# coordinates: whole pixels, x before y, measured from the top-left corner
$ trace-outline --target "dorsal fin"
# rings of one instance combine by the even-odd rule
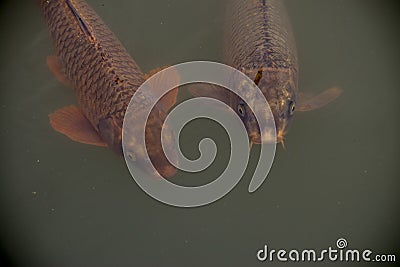
[[[263,72],[263,68],[261,67],[258,71],[254,80],[254,82],[257,86],[262,78]]]
[[[94,35],[90,29],[89,25],[87,23],[82,16],[81,16],[76,8],[70,0],[66,0],[66,3],[71,10],[73,14],[77,20],[79,25],[81,29],[88,38],[93,41],[95,39]]]

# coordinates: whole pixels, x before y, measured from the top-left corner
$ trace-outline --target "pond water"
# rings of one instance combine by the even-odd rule
[[[294,28],[300,63],[299,91],[315,93],[336,85],[344,89],[343,95],[333,103],[317,111],[296,114],[286,141],[286,150],[278,147],[274,163],[266,181],[255,194],[249,194],[247,188],[257,160],[257,145],[253,150],[247,171],[238,186],[222,199],[204,207],[189,209],[172,207],[160,203],[146,195],[132,179],[124,162],[109,150],[76,143],[53,131],[49,124],[48,114],[59,108],[75,103],[73,92],[56,81],[46,65],[46,56],[53,54],[52,45],[39,10],[32,1],[3,1],[0,5],[0,31],[2,38],[0,53],[1,166],[0,195],[0,247],[2,263],[14,266],[243,266],[276,265],[277,261],[260,263],[255,255],[265,244],[271,249],[326,249],[330,246],[336,248],[337,238],[345,238],[350,248],[372,250],[374,254],[399,254],[399,158],[399,95],[398,72],[400,68],[398,25],[398,6],[392,1],[330,0],[285,1]],[[88,0],[145,72],[157,67],[193,60],[221,61],[224,1],[161,0],[157,1],[132,0]],[[183,133],[181,140],[188,154],[196,155],[194,140],[211,132],[199,129],[201,122],[192,122]],[[214,125],[209,125],[215,138],[223,139],[223,131]],[[201,177],[179,173],[176,179],[181,182]],[[213,167],[216,174],[225,162],[222,155]],[[349,266],[349,263],[324,261],[325,266]],[[179,96],[184,100],[189,95],[183,91]]]

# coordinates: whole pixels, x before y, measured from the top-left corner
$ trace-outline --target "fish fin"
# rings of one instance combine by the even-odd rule
[[[85,21],[84,17],[83,17],[75,6],[71,1],[72,0],[66,0],[66,3],[75,17],[83,33],[87,36],[90,41],[94,41],[95,39],[95,37],[89,24]]]
[[[68,106],[60,109],[49,115],[51,125],[54,130],[65,135],[71,139],[78,142],[97,146],[101,146],[105,147],[107,145],[101,138],[97,132],[93,127],[88,120],[79,109],[75,106]]]
[[[68,79],[65,75],[63,71],[63,67],[58,57],[54,55],[53,55],[46,57],[46,61],[47,65],[57,80],[61,83],[66,86],[69,86],[70,84],[69,80]]]
[[[336,87],[332,87],[315,96],[311,97],[305,97],[304,95],[300,95],[299,98],[298,103],[296,107],[296,111],[309,111],[318,109],[325,106],[337,98],[342,94],[343,90],[340,88]]]
[[[227,104],[229,104],[229,96],[228,91],[224,88],[213,84],[203,83],[194,83],[190,85],[189,86],[189,92],[195,97],[205,97],[214,98],[223,102]]]
[[[146,80],[148,79],[155,74],[169,67],[170,66],[166,65],[164,66],[158,67],[151,70],[147,73],[144,76]]]
[[[171,108],[173,106],[174,106],[177,100],[178,90],[178,88],[174,88],[162,97],[162,98],[159,102],[163,110],[163,111],[167,113]],[[159,79],[163,79],[164,85],[160,86],[156,86],[154,89],[155,91],[159,90],[163,90],[168,87],[168,84],[178,84],[180,80],[180,77],[177,71],[172,70],[172,72],[170,71],[167,73],[171,74],[166,80],[164,77],[164,73],[161,73],[161,76],[159,76]],[[168,66],[161,66],[163,67],[159,67],[152,70],[147,74],[145,74],[145,78],[146,80],[153,76],[155,74],[163,70],[164,69],[170,67]],[[154,82],[158,83],[158,80]]]

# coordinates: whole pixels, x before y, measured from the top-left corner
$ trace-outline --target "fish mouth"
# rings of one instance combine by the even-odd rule
[[[279,143],[281,144],[284,149],[285,147],[284,141],[285,139],[285,131],[283,130],[279,130],[276,136],[276,143],[279,144]],[[262,143],[260,134],[250,134],[249,137],[251,143],[254,144],[260,144]]]

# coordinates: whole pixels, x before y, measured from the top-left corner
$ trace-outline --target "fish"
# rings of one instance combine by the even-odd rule
[[[92,145],[108,147],[119,155],[123,155],[122,140],[122,129],[124,117],[129,103],[132,97],[138,89],[146,80],[146,76],[118,39],[91,7],[84,0],[40,0],[39,4],[50,34],[55,50],[55,55],[48,57],[47,61],[49,66],[58,80],[73,87],[79,107],[75,106],[68,106],[60,109],[49,115],[51,126],[57,131],[78,142]],[[176,103],[177,88],[165,95],[150,114],[145,132],[147,151],[150,158],[159,174],[164,177],[171,177],[175,175],[176,169],[166,158],[162,149],[160,135],[168,110]],[[139,96],[143,107],[150,105],[154,99],[153,95],[150,91]],[[144,154],[132,156],[136,160],[144,159]],[[173,79],[179,79],[179,77],[167,77]],[[144,125],[137,125],[138,129]],[[128,142],[134,146],[134,142]]]
[[[297,50],[290,21],[282,0],[229,0],[227,4],[223,37],[223,62],[247,75],[261,90],[269,105],[273,115],[276,129],[276,142],[284,145],[284,139],[296,111],[308,111],[323,107],[334,100],[342,93],[342,89],[334,87],[312,97],[303,97],[307,94],[299,94],[298,85],[298,77],[299,71]],[[264,140],[252,109],[237,95],[215,85],[204,85],[202,86],[193,86],[188,90],[195,96],[212,97],[221,100],[232,108],[241,119],[246,128],[251,144],[261,144]]]

